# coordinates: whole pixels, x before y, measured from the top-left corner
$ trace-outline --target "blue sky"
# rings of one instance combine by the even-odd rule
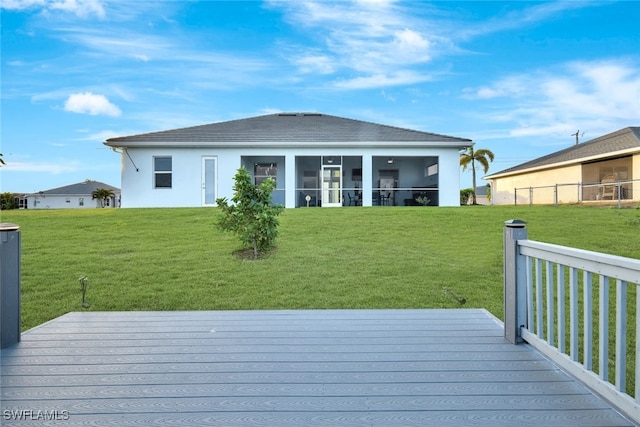
[[[107,138],[229,120],[284,111],[317,112],[472,139],[478,148],[488,148],[496,154],[490,174],[575,144],[576,129],[583,142],[628,126],[640,126],[640,1],[485,2],[423,1],[194,1],[2,0],[1,21],[1,151],[7,164],[0,169],[0,192],[34,192],[92,179],[120,186],[120,157],[102,144]],[[461,186],[471,187],[470,173],[461,173]]]

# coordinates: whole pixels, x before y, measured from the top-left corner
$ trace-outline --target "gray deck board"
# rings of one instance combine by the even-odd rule
[[[512,346],[504,340],[501,324],[484,310],[468,309],[464,310],[359,310],[140,312],[70,313],[26,332],[18,345],[1,351],[1,425],[43,425],[41,417],[64,414],[64,425],[275,425],[487,425],[632,426],[609,405],[527,345]],[[23,419],[5,416],[22,410]]]

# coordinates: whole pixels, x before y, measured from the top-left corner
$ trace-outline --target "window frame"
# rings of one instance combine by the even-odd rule
[[[153,156],[153,189],[172,189],[173,181],[172,183],[173,168],[172,155],[160,155],[158,156]],[[162,165],[157,163],[161,160],[168,160],[169,164],[168,169]],[[158,185],[160,180],[160,184],[163,184],[162,180],[168,178],[168,185]]]

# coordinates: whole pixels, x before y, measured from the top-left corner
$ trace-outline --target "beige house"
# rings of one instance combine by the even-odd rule
[[[640,127],[628,127],[583,143],[579,144],[484,177],[491,183],[492,203],[497,205],[512,204],[554,204],[588,202],[598,203],[616,201],[640,201]]]

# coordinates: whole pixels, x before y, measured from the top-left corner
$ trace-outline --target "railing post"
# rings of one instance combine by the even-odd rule
[[[578,194],[577,193],[579,203],[583,201],[584,197],[584,186],[582,182],[579,182],[577,186]]]
[[[0,347],[4,349],[19,342],[21,322],[20,315],[20,266],[21,262],[20,257],[21,247],[19,226],[3,222],[0,226]]]
[[[525,240],[529,237],[527,235],[526,222],[519,220],[510,220],[505,222],[504,235],[504,334],[506,339],[511,343],[516,344],[522,341],[520,334],[520,326],[526,326],[527,303],[526,298],[526,280],[525,257],[519,254],[518,245],[518,240]]]

